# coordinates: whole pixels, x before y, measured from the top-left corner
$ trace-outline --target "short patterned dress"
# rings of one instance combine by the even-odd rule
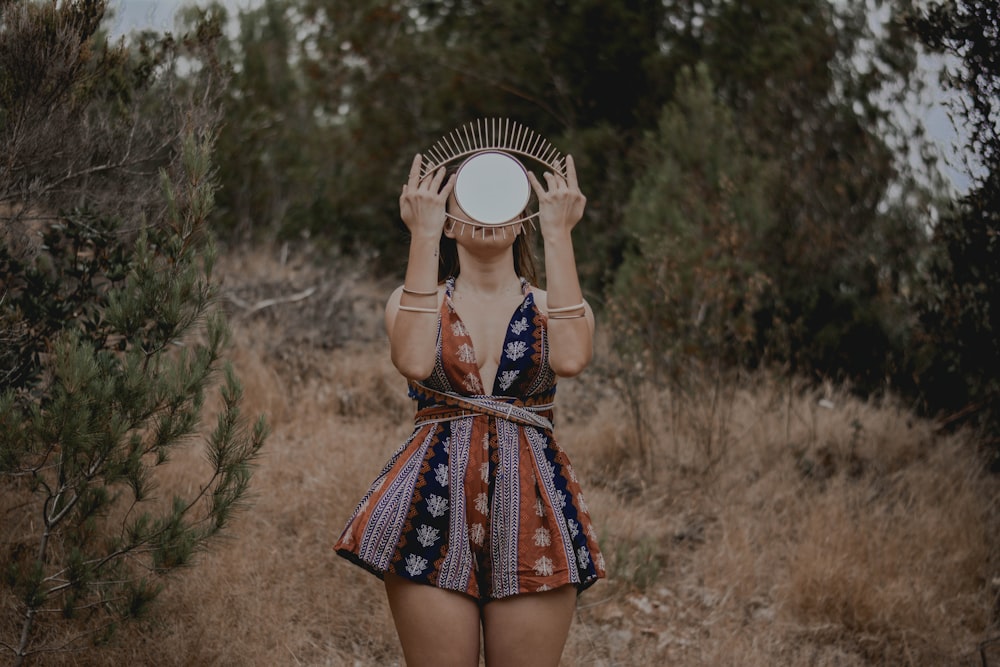
[[[409,395],[418,402],[414,432],[389,460],[355,510],[335,547],[337,553],[382,578],[387,572],[418,582],[468,594],[481,602],[573,584],[581,591],[605,576],[605,565],[579,484],[569,460],[554,440],[551,419],[557,377],[548,364],[547,317],[537,309],[529,285],[522,279],[523,300],[510,319],[492,392],[484,394],[470,335],[451,302],[455,279],[448,279],[440,313],[435,370],[422,382],[409,382]]]

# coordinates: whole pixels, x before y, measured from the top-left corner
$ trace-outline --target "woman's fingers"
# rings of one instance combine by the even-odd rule
[[[545,193],[543,187],[536,177],[532,171],[528,171],[528,175],[529,183],[536,194],[540,199]]]
[[[436,194],[439,192],[442,180],[443,180],[445,171],[443,167],[437,169],[434,173],[425,178],[423,184],[432,194]]]
[[[419,181],[420,170],[422,163],[422,157],[420,153],[417,153],[412,161],[407,183],[410,189],[414,189],[418,187]]]
[[[448,178],[440,192],[441,196],[446,200],[450,195],[454,187],[456,180],[457,174],[453,172]]]
[[[446,178],[446,170],[442,167],[427,175],[421,180],[419,176],[422,163],[417,155],[411,168],[408,182],[403,185],[400,196],[400,210],[402,219],[412,231],[430,231],[432,227],[439,231],[446,217],[446,201],[453,189],[455,181],[455,173]]]
[[[571,155],[566,155],[566,162],[567,180],[568,184],[571,189],[578,189],[578,184],[577,175],[575,167],[575,161]]]
[[[424,193],[434,199],[442,201],[446,201],[454,187],[457,175],[453,173],[447,176],[447,180],[445,180],[446,171],[444,167],[440,167],[432,176],[427,177],[421,185]]]

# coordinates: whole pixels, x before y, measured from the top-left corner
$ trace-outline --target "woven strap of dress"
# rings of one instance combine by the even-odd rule
[[[418,411],[415,417],[415,426],[419,427],[426,424],[448,421],[471,416],[486,415],[537,428],[552,431],[553,421],[538,413],[551,411],[553,403],[549,402],[537,405],[525,405],[517,399],[504,400],[483,396],[466,396],[432,389],[420,383],[410,381],[411,394],[425,400],[432,399],[434,403]]]

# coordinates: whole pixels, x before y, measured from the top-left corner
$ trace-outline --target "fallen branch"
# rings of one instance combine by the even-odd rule
[[[244,310],[242,317],[248,317],[259,311],[272,306],[285,303],[292,303],[304,300],[308,298],[317,291],[317,286],[313,286],[291,295],[266,299],[259,301],[255,304],[251,304],[232,293],[227,293],[226,296],[230,301]]]

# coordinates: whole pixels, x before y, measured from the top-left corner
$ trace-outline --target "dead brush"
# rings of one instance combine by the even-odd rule
[[[803,644],[813,647],[818,664],[943,664],[967,655],[996,628],[994,600],[987,583],[996,570],[997,536],[997,481],[985,475],[974,446],[960,437],[944,437],[891,400],[863,402],[834,387],[811,388],[762,374],[720,383],[709,378],[690,383],[688,392],[642,386],[609,402],[593,414],[598,427],[573,429],[573,449],[589,477],[616,497],[602,535],[611,559],[612,584],[655,597],[661,588],[701,608],[712,629],[703,631],[702,653],[662,652],[680,658],[678,664],[795,664]],[[624,519],[629,511],[659,518],[647,525]],[[745,652],[744,632],[755,648],[746,660],[726,650]],[[684,620],[664,618],[666,629]]]

